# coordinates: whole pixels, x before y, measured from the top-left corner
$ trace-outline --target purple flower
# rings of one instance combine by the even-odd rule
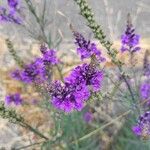
[[[81,111],[84,106],[84,102],[88,99],[90,95],[89,91],[86,86],[82,85],[78,86],[72,85],[70,85],[67,83],[63,85],[58,81],[57,81],[55,82],[54,82],[50,89],[52,90],[50,91],[49,91],[52,97],[52,99],[51,101],[53,106],[57,108],[58,109],[63,110],[65,112],[70,112],[74,110],[76,110]]]
[[[92,65],[84,64],[80,66],[79,66],[74,69],[73,70],[69,76],[65,78],[65,81],[63,86],[59,81],[54,82],[53,84],[48,87],[50,95],[51,95],[52,99],[52,105],[58,109],[62,110],[66,112],[70,112],[74,110],[76,110],[81,111],[83,108],[85,104],[85,103],[89,98],[91,94],[91,88],[93,91],[97,91],[100,89],[102,80],[103,80],[103,73]]]
[[[70,75],[69,77],[65,78],[65,81],[71,83],[75,83],[73,84],[77,83],[79,84],[81,83],[86,84],[84,85],[89,86],[89,88],[91,87],[94,92],[95,90],[95,92],[99,90],[100,90],[102,81],[103,79],[103,72],[98,69],[94,66],[90,64],[84,64],[80,66],[78,66],[74,69],[73,70]]]
[[[27,83],[36,82],[37,80],[37,82],[41,81],[44,77],[43,74],[44,76],[44,70],[42,62],[42,59],[38,58],[36,58],[36,60],[32,63],[28,65],[25,66],[21,73],[21,80]]]
[[[140,94],[142,99],[147,101],[148,106],[150,103],[150,83],[146,82],[148,83],[143,83],[140,87]]]
[[[18,70],[16,70],[11,73],[11,77],[17,80],[23,80],[21,78],[21,74],[20,70],[16,69]]]
[[[5,100],[5,104],[7,105],[11,105],[9,104],[14,103],[16,105],[21,105],[23,100],[21,98],[19,93],[15,93],[17,94],[13,94],[6,96]]]
[[[37,82],[39,83],[46,79],[46,75],[45,70],[42,59],[40,58],[36,58],[35,61],[25,66],[24,67],[24,68],[20,70],[16,70],[10,75],[14,78],[20,81],[27,83]]]
[[[1,7],[0,5],[0,21],[5,22],[9,22],[17,24],[20,24],[18,25],[22,24],[22,20],[17,14],[18,1],[16,0],[8,0],[8,4],[10,8],[8,9],[4,8],[6,7]]]
[[[56,56],[56,51],[55,51],[51,49],[46,49],[48,50],[44,52],[43,57],[43,61],[45,65],[53,65],[58,64],[58,60]]]
[[[17,24],[21,24],[22,23],[21,18],[19,18],[16,14],[14,10],[10,10],[8,13],[8,10],[6,8],[2,7],[0,7],[0,21],[7,22],[9,22]]]
[[[58,64],[58,60],[56,55],[56,51],[51,49],[48,49],[45,45],[41,45],[40,50],[43,55],[43,61],[45,65],[53,65]]]
[[[138,35],[134,33],[135,31],[135,30],[132,25],[133,24],[128,24],[125,32],[121,37],[122,46],[121,49],[122,52],[126,51],[135,52],[140,50],[141,48],[138,46],[140,38],[140,35]]]
[[[83,59],[92,57],[94,54],[99,62],[104,62],[105,60],[105,58],[101,56],[101,51],[97,48],[95,43],[91,43],[91,42],[86,40],[80,33],[76,32],[74,32],[75,40],[76,40],[75,43],[78,47],[77,49],[77,53],[80,54],[81,60],[83,60]]]
[[[41,44],[40,50],[42,54],[45,54],[48,48],[45,46],[45,44],[43,44],[42,46]]]
[[[142,115],[139,117],[138,122],[136,126],[133,126],[132,131],[133,129],[133,131],[136,135],[146,138],[144,137],[148,137],[149,139],[150,135],[150,111],[145,112],[143,115]]]
[[[90,123],[93,119],[93,114],[90,112],[86,112],[83,117],[83,118],[86,123]]]
[[[44,47],[44,48],[41,49],[42,53],[43,51],[43,56],[40,58],[36,58],[32,63],[25,65],[23,69],[19,70],[16,70],[10,75],[14,78],[21,81],[26,83],[30,83],[35,82],[40,83],[48,79],[48,77],[50,77],[49,73],[47,72],[50,70],[47,70],[52,68],[47,68],[47,66],[49,66],[50,64],[50,66],[54,65],[58,63],[58,60],[56,56],[56,51],[52,50],[50,50]]]
[[[16,9],[17,9],[18,3],[19,5],[19,0],[7,0],[8,2],[9,7]]]

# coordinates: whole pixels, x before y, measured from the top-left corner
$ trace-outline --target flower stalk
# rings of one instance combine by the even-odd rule
[[[120,72],[121,73],[122,71],[122,67],[123,63],[119,60],[117,59],[117,55],[118,53],[116,49],[112,48],[112,42],[111,42],[107,40],[106,41],[106,36],[101,28],[101,26],[97,24],[97,22],[95,20],[94,15],[91,8],[89,7],[87,2],[85,1],[87,0],[74,0],[78,5],[79,6],[81,15],[87,20],[88,25],[92,30],[94,34],[95,38],[97,38],[100,42],[106,49],[109,56],[110,56],[113,63],[116,64]],[[135,101],[133,92],[132,91],[131,87],[125,76],[121,74],[122,78],[123,78],[124,81],[129,91],[133,101]]]

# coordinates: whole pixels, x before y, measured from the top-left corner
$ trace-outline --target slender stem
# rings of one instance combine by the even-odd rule
[[[41,21],[39,17],[38,17],[34,8],[33,5],[30,0],[25,0],[26,4],[27,4],[28,8],[35,18],[37,23],[39,24],[40,29],[42,33],[42,35],[43,39],[42,37],[43,42],[44,42],[48,45],[50,45],[47,39],[44,28],[44,24],[43,19],[41,23]],[[63,82],[63,75],[62,75],[60,67],[57,65],[56,66],[56,67],[59,73],[61,79]],[[44,4],[44,10],[46,6]],[[43,14],[43,18],[42,19],[44,18],[44,12]]]
[[[31,126],[28,124],[24,122],[23,121],[21,125],[20,123],[21,126],[28,129],[42,138],[46,139],[44,140],[49,140],[49,138],[44,135],[36,129]]]
[[[33,146],[42,144],[44,141],[39,142],[35,143],[29,145],[20,147],[21,148],[17,148],[14,150],[19,150],[28,148]]]
[[[46,41],[47,41],[47,38],[45,34],[43,20],[42,23],[39,17],[38,17],[32,3],[30,0],[25,0],[25,1],[27,5],[29,10],[35,18],[37,23],[39,24],[40,30],[41,30],[43,39],[41,40]],[[43,16],[42,20],[44,18]]]
[[[102,126],[93,131],[86,135],[82,137],[77,140],[70,142],[73,144],[77,142],[80,142],[92,136],[93,135],[97,134],[99,132],[109,126],[114,123],[118,120],[125,116],[126,116],[132,111],[130,110],[129,110],[125,112],[116,118]]]
[[[131,96],[133,103],[134,107],[135,106],[139,114],[140,112],[140,111],[137,105],[134,105],[136,102],[136,98],[135,100],[134,95],[131,87],[130,84],[126,78],[124,74],[121,74],[121,76],[125,83]],[[121,72],[122,72],[122,68],[118,66],[118,67],[120,71]]]
[[[60,76],[60,78],[63,82],[64,80],[64,79],[60,68],[57,64],[56,66]]]
[[[130,85],[128,81],[125,76],[121,74],[121,76],[126,84],[127,87],[129,91],[132,98],[133,102],[135,102],[134,94],[133,93]]]

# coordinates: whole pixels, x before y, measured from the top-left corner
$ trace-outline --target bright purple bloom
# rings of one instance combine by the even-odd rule
[[[84,106],[84,102],[89,98],[90,94],[90,93],[86,86],[80,85],[77,86],[77,87],[73,85],[70,85],[67,83],[63,85],[58,81],[56,81],[51,87],[51,91],[49,91],[52,97],[52,99],[51,101],[54,107],[56,107],[58,109],[62,110],[66,112],[70,112],[74,110],[76,110],[81,111]]]
[[[18,80],[26,83],[30,83],[35,82],[39,83],[46,79],[46,75],[45,70],[42,59],[40,58],[36,58],[35,61],[25,66],[24,67],[24,68],[20,70],[16,70],[10,75],[14,78]]]
[[[21,105],[23,100],[22,99],[19,93],[15,93],[17,94],[13,94],[6,96],[5,101],[6,105],[11,105],[9,104],[14,103],[16,105]]]
[[[59,81],[54,82],[53,84],[48,87],[49,91],[50,94],[52,98],[52,102],[53,106],[57,108],[66,112],[70,112],[74,110],[76,110],[81,111],[84,106],[85,103],[89,98],[91,94],[91,88],[93,91],[97,91],[100,90],[102,79],[103,81],[103,73],[94,67],[94,66],[86,64],[82,64],[84,65],[79,66],[74,69],[73,70],[69,76],[65,78],[65,81],[63,86]]]
[[[77,49],[77,53],[80,54],[81,60],[83,60],[83,59],[92,57],[94,54],[99,62],[104,62],[105,60],[105,58],[101,56],[101,51],[97,48],[95,43],[91,43],[90,40],[88,41],[79,33],[78,32],[74,32],[75,40],[76,40],[75,43],[78,47]]]
[[[147,104],[150,105],[150,83],[147,82],[147,83],[142,84],[140,88],[140,94],[142,99],[147,101]]]
[[[90,123],[93,119],[93,114],[90,112],[86,112],[83,117],[83,118],[86,123]]]
[[[133,24],[127,24],[127,27],[125,32],[121,37],[122,46],[121,49],[122,52],[126,51],[135,52],[139,51],[141,48],[137,45],[139,45],[140,35],[138,35],[134,33],[135,31],[135,30],[132,25]]]
[[[44,67],[42,63],[42,59],[38,58],[34,61],[34,62],[30,64],[25,66],[21,73],[21,80],[27,83],[36,82],[40,82],[44,77],[44,72],[45,74],[44,69]]]
[[[15,10],[13,10],[13,9],[9,11],[5,8],[4,7],[0,7],[0,21],[7,22],[9,22],[17,24],[21,24],[22,23],[21,19],[17,16]]]
[[[58,63],[58,60],[56,56],[56,51],[47,49],[48,48],[43,48],[41,49],[40,49],[43,55],[41,58],[36,58],[35,61],[29,64],[25,65],[23,69],[19,70],[15,70],[12,74],[11,76],[16,79],[26,83],[30,83],[35,82],[40,83],[44,81],[49,77],[51,77],[47,75],[47,70],[48,72],[47,67],[49,65],[54,65]]]
[[[41,45],[41,46],[40,50],[43,55],[43,61],[45,65],[53,65],[58,64],[59,61],[58,60],[56,55],[56,51],[51,49],[48,49],[45,45]]]
[[[51,50],[48,49],[43,55],[43,61],[45,65],[54,65],[58,63],[58,60],[56,56],[56,51],[49,49]]]
[[[143,137],[148,137],[149,139],[150,135],[150,111],[145,112],[143,115],[140,116],[138,121],[137,125],[132,128],[133,132],[137,135]]]
[[[17,9],[18,3],[19,5],[19,0],[7,0],[8,2],[9,7],[16,9]]]
[[[8,0],[9,9],[4,8],[6,7],[1,7],[0,5],[0,21],[5,22],[9,22],[17,24],[22,24],[22,20],[17,14],[18,0]]]
[[[71,83],[69,84],[74,83],[78,83],[78,84],[82,83],[86,85],[87,87],[88,85],[90,89],[90,86],[94,92],[95,90],[95,92],[99,90],[100,90],[102,81],[103,79],[103,72],[96,68],[97,67],[90,64],[84,64],[80,66],[78,66],[74,69],[73,70],[70,75],[69,77],[65,78],[65,81]]]

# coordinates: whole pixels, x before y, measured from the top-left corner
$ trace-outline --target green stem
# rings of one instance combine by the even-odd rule
[[[46,140],[49,140],[49,138],[44,135],[36,129],[34,128],[28,124],[24,122],[23,121],[21,125],[20,123],[21,126],[28,129],[40,137]]]
[[[88,24],[88,25],[92,30],[96,39],[98,39],[102,45],[106,48],[108,55],[110,56],[113,63],[116,64],[120,72],[122,72],[122,63],[118,60],[116,56],[117,56],[117,52],[116,50],[112,48],[112,43],[110,41],[106,40],[106,36],[102,29],[101,30],[101,26],[97,24],[97,22],[95,20],[93,13],[86,0],[74,0],[78,5],[80,9],[81,15],[87,20]],[[134,94],[133,93],[129,83],[124,75],[121,75],[129,91],[133,101],[135,102]]]
[[[19,150],[28,148],[33,146],[42,144],[44,141],[39,142],[35,143],[29,145],[20,147],[21,148],[17,148],[14,150]]]
[[[125,116],[126,116],[132,111],[130,110],[129,110],[125,112],[121,115],[111,121],[104,125],[91,132],[88,134],[86,134],[86,135],[82,137],[77,140],[70,142],[73,144],[77,143],[75,142],[80,142],[98,133],[102,130],[114,123],[118,120]]]

